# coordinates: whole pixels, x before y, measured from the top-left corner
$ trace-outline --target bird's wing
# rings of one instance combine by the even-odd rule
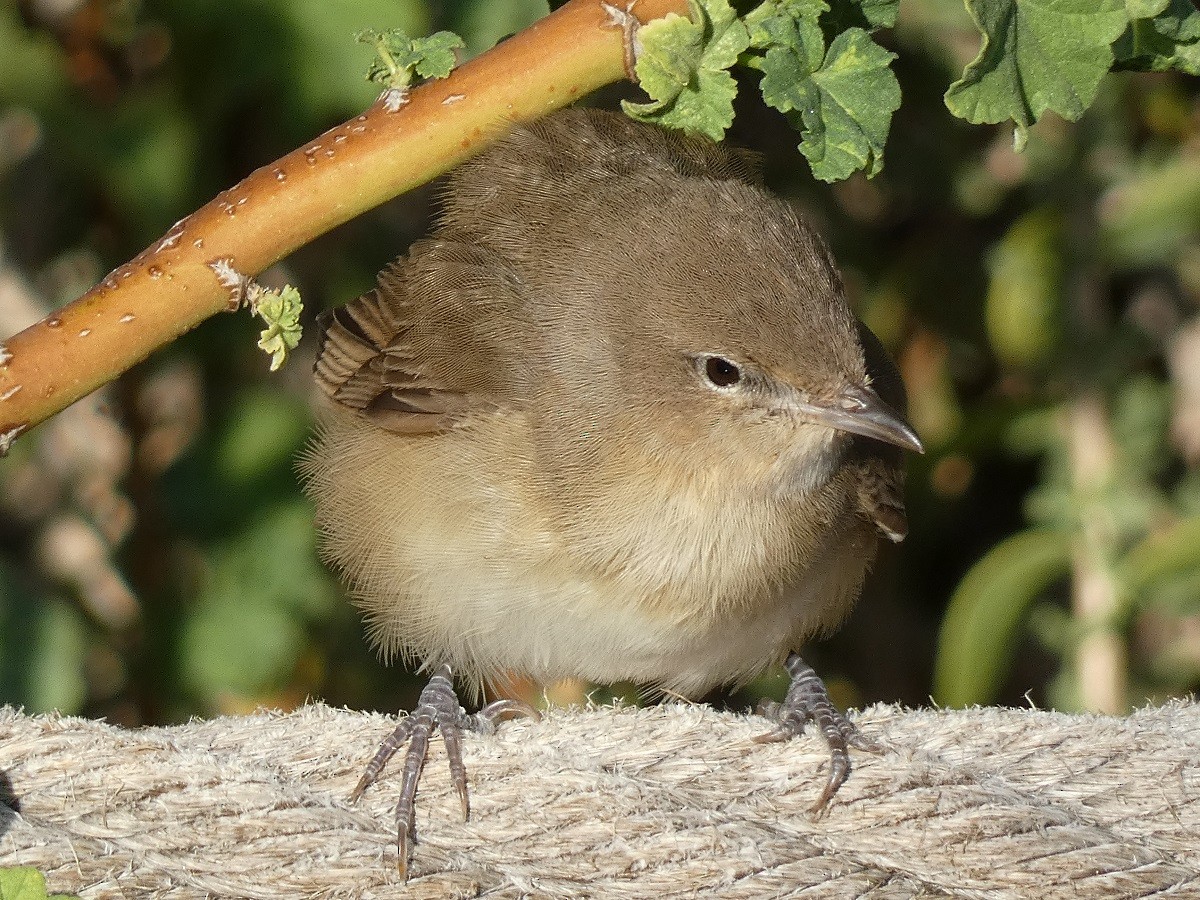
[[[907,535],[908,525],[904,500],[904,452],[892,445],[872,440],[857,440],[855,450],[862,471],[858,483],[858,502],[860,513],[875,525],[880,534],[894,542],[902,541]],[[899,371],[880,341],[865,325],[859,322],[859,332],[871,386],[885,403],[902,415],[907,413],[907,396]]]
[[[315,373],[319,389],[335,402],[368,417],[385,430],[408,434],[440,432],[455,426],[472,413],[493,409],[517,397],[522,344],[520,282],[497,255],[476,245],[442,238],[415,243],[408,254],[380,272],[375,290],[319,317],[320,337]]]

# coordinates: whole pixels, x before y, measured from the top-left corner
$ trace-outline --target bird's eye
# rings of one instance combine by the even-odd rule
[[[729,387],[736,384],[741,380],[742,374],[740,368],[734,363],[724,358],[717,356],[710,356],[705,359],[704,370],[705,376],[710,383],[717,387]]]

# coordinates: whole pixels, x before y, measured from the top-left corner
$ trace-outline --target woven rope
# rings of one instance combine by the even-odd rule
[[[542,722],[510,721],[494,737],[469,736],[464,743],[474,813],[464,824],[449,785],[443,747],[435,740],[418,799],[417,838],[408,896],[421,897],[890,897],[939,896],[970,898],[1200,896],[1200,705],[1179,702],[1116,719],[1021,710],[907,711],[878,705],[857,716],[862,729],[886,747],[882,755],[854,754],[855,771],[824,818],[807,813],[826,775],[827,753],[816,737],[765,745],[750,743],[765,722],[692,706],[552,712]],[[93,897],[369,897],[402,895],[395,869],[393,806],[397,793],[398,758],[356,808],[344,801],[378,742],[395,723],[389,718],[311,706],[290,714],[271,713],[132,731],[92,721],[0,711],[0,809],[0,866],[33,865],[47,873],[51,889]]]

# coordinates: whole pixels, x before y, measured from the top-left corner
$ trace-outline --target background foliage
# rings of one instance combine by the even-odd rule
[[[831,185],[815,182],[786,122],[742,83],[731,138],[762,152],[769,183],[803,207],[833,244],[858,311],[898,357],[911,395],[911,416],[930,452],[910,465],[910,539],[882,560],[863,601],[843,632],[806,654],[844,702],[1004,702],[1115,710],[1192,690],[1200,683],[1200,99],[1196,81],[1174,73],[1108,75],[1088,112],[1071,125],[1050,113],[1028,130],[1025,153],[1014,154],[1012,126],[969,126],[948,113],[942,96],[979,52],[979,35],[962,0],[903,0],[896,26],[872,35],[889,52],[904,98],[892,124],[884,172]],[[359,620],[315,555],[311,515],[291,467],[309,432],[310,340],[283,372],[268,378],[252,320],[233,316],[215,319],[23,440],[0,465],[0,700],[137,724],[302,702],[309,696],[385,711],[411,704],[415,680],[380,666],[363,644]],[[28,0],[0,5],[0,335],[15,331],[81,292],[226,186],[369,104],[377,89],[364,80],[373,51],[353,38],[363,28],[455,29],[473,54],[546,12],[535,0],[225,0]],[[376,271],[427,227],[437,190],[427,189],[388,204],[295,254],[262,280],[299,285],[311,312],[370,288]],[[1158,52],[1149,32],[1122,55]],[[779,692],[778,674],[753,685],[750,693]],[[595,99],[608,106],[639,96],[630,90]]]

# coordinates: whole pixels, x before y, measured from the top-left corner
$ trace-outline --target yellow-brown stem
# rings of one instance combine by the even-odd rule
[[[0,452],[15,435],[49,417],[228,305],[228,295],[209,266],[223,258],[243,274],[254,275],[317,236],[392,197],[432,179],[479,151],[514,123],[539,117],[625,75],[624,36],[598,0],[572,0],[554,13],[443,78],[413,89],[407,104],[392,112],[378,101],[365,114],[336,127],[274,163],[261,168],[170,229],[166,235],[77,300],[0,345]],[[687,14],[687,0],[640,0],[635,11],[643,22],[672,12]]]
[[[1085,634],[1076,651],[1074,661],[1082,705],[1092,711],[1115,715],[1127,712],[1127,655],[1124,641],[1111,624],[1118,607],[1118,586],[1112,569],[1113,531],[1105,505],[1094,499],[1112,477],[1116,454],[1108,413],[1102,398],[1097,393],[1087,393],[1074,399],[1067,408],[1067,425],[1073,481],[1079,496],[1086,505],[1081,529],[1073,551],[1072,612],[1077,621],[1084,626]]]

